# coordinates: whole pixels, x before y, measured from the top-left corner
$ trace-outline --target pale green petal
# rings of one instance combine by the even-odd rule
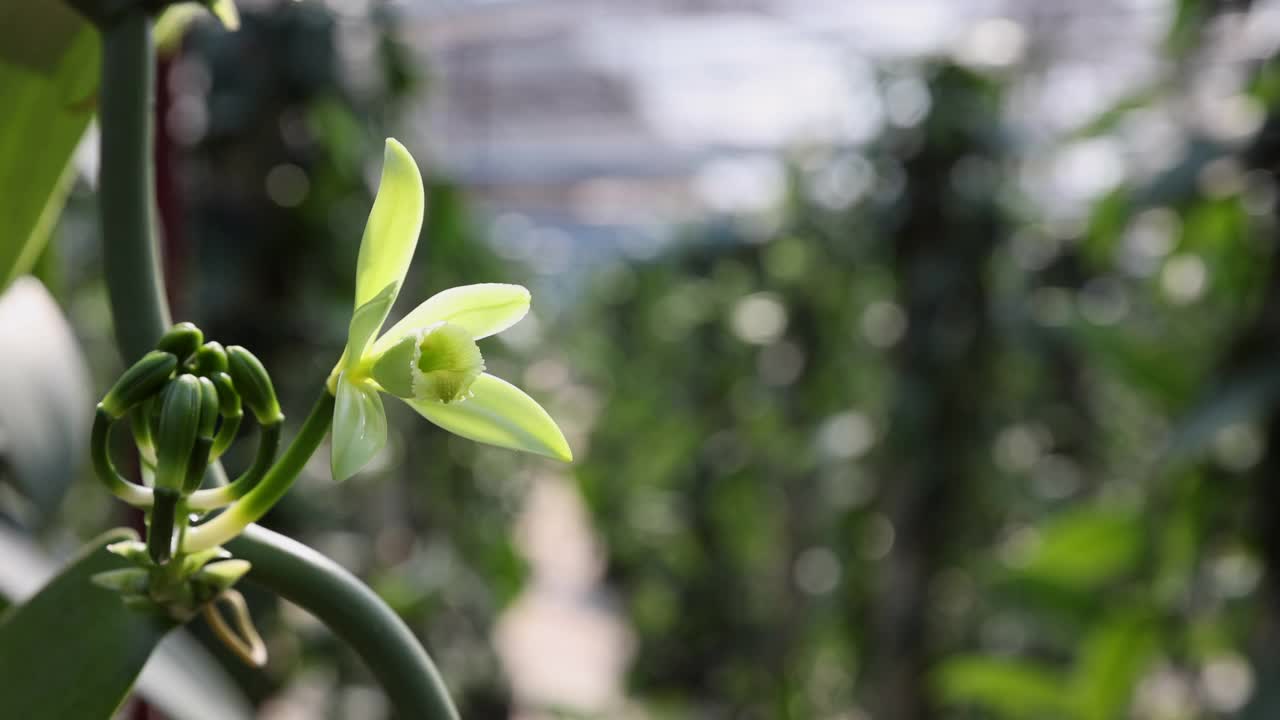
[[[424,197],[423,182],[416,163],[404,147],[394,139],[387,139],[381,180],[362,240],[358,258],[354,308],[360,308],[390,285],[392,303],[398,293],[413,255],[420,234],[424,213]],[[375,333],[385,319],[385,313],[374,325]]]
[[[343,481],[357,473],[387,442],[387,427],[384,407],[377,391],[369,387],[349,382],[343,377],[338,378],[334,418],[332,428],[332,451],[331,464],[334,480]]]
[[[526,315],[530,304],[530,292],[522,286],[510,284],[487,283],[456,287],[445,290],[429,298],[408,314],[376,341],[373,348],[375,354],[384,351],[406,335],[440,322],[447,322],[464,328],[477,340],[509,328]]]
[[[540,405],[518,388],[492,375],[482,374],[471,386],[472,397],[448,405],[431,400],[407,399],[407,403],[430,421],[448,431],[472,440],[501,447],[539,454],[567,462],[572,461],[572,453],[562,433],[554,421]]]
[[[356,309],[349,327],[348,341],[341,367],[346,368],[354,367],[364,355],[370,341],[381,325],[393,303],[395,286],[389,283],[385,288],[370,300]]]

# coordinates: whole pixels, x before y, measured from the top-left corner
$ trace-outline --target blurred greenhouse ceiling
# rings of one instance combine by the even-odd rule
[[[413,130],[435,159],[514,223],[533,222],[587,240],[621,230],[625,245],[643,254],[654,239],[633,234],[658,222],[698,217],[702,211],[751,212],[769,208],[783,187],[785,158],[803,160],[805,148],[856,148],[875,139],[884,125],[911,126],[925,114],[930,102],[918,61],[943,55],[996,72],[1017,70],[1009,109],[1029,144],[1054,142],[1169,70],[1159,48],[1173,17],[1173,3],[1165,0],[1014,1],[870,0],[401,0],[409,18],[401,34],[428,66],[433,83],[422,124]],[[1027,168],[1027,184],[1059,202],[1084,199],[1127,172],[1149,172],[1177,158],[1122,158],[1104,142],[1063,148],[1045,166]],[[1252,42],[1229,51],[1257,58],[1276,43],[1279,12],[1253,12]],[[849,203],[869,188],[871,179],[846,172],[828,179],[832,204]],[[1168,153],[1173,127],[1154,108],[1142,133],[1153,133],[1153,152]],[[1247,118],[1206,118],[1238,136],[1252,129]],[[331,0],[340,11],[361,13],[366,0]],[[509,248],[513,255],[546,256],[534,248]],[[1210,72],[1232,72],[1231,65],[1217,64]],[[1224,88],[1220,73],[1205,85]]]

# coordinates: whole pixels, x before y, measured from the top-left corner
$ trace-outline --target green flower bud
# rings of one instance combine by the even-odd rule
[[[181,576],[188,577],[193,575],[209,562],[216,559],[226,559],[231,557],[230,553],[219,545],[208,549],[184,555],[182,559],[182,569]]]
[[[239,429],[243,416],[240,397],[235,388],[230,376],[224,372],[213,373],[212,379],[217,390],[219,409],[222,419],[211,449],[211,459],[217,459],[228,449],[234,440]]]
[[[269,375],[259,360],[251,352],[240,346],[232,346],[227,349],[229,372],[236,389],[244,402],[253,412],[260,423],[264,425],[282,421],[283,417]]]
[[[206,377],[198,377],[201,395],[199,421],[196,440],[189,458],[186,475],[182,487],[184,494],[188,494],[199,488],[210,460],[210,455],[214,440],[214,433],[219,414],[219,403],[218,394],[213,381]]]
[[[191,456],[199,432],[202,407],[201,384],[193,375],[180,375],[167,386],[162,399],[158,423],[154,437],[157,459],[155,478],[157,488],[177,489],[183,487]]]
[[[226,351],[221,344],[215,341],[208,341],[197,350],[190,363],[191,368],[197,375],[210,376],[218,372],[225,372],[228,368],[228,363]]]
[[[219,406],[219,412],[225,417],[241,416],[242,412],[241,399],[229,374],[225,372],[218,372],[211,375],[211,379],[214,383],[218,394]]]
[[[107,551],[133,562],[140,564],[149,564],[150,561],[146,544],[137,540],[123,540],[106,546]]]
[[[241,559],[227,559],[209,563],[195,573],[193,580],[199,583],[205,584],[214,591],[210,595],[216,595],[232,586],[239,580],[251,569],[251,565],[248,561]]]
[[[472,384],[485,370],[484,360],[477,345],[469,332],[460,326],[445,322],[440,323],[417,334],[408,336],[379,356],[371,369],[370,375],[387,391],[400,397],[431,400],[447,404],[464,399],[468,396]]]
[[[169,352],[153,351],[148,353],[125,372],[108,392],[99,405],[114,418],[119,418],[134,406],[160,390],[170,378],[177,365],[177,358]]]
[[[203,341],[203,333],[193,323],[183,322],[174,325],[157,343],[156,348],[174,354],[180,361],[184,361],[198,349]]]
[[[125,568],[101,572],[93,575],[90,580],[96,585],[118,593],[132,595],[144,595],[148,590],[150,575],[148,571],[140,568]]]
[[[201,398],[200,415],[198,432],[201,437],[213,439],[220,411],[220,401],[218,392],[213,381],[207,377],[199,377],[198,381],[200,385]]]

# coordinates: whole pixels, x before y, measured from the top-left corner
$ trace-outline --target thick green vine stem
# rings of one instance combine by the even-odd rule
[[[331,560],[305,545],[257,526],[252,526],[226,546],[233,554],[252,563],[249,579],[263,585],[310,612],[353,647],[379,680],[400,717],[406,720],[456,720],[459,716],[433,663],[404,622],[371,590],[353,575]]]
[[[152,349],[171,324],[164,293],[155,238],[153,202],[154,174],[152,155],[155,52],[151,34],[151,19],[136,7],[103,32],[103,58],[99,113],[101,136],[99,203],[109,301],[114,311],[116,339],[128,365]]]

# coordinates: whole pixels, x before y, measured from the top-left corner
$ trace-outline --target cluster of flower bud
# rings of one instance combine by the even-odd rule
[[[271,466],[278,448],[283,417],[271,379],[260,361],[245,348],[204,341],[203,333],[191,323],[180,323],[165,334],[151,351],[126,370],[97,406],[91,443],[94,471],[114,495],[147,512],[147,540],[117,543],[111,549],[137,566],[103,573],[95,579],[100,584],[120,591],[129,601],[162,607],[177,617],[187,616],[223,593],[250,568],[245,560],[231,560],[220,547],[184,554],[181,540],[189,525],[207,511],[228,506],[256,486]],[[229,484],[201,489],[209,465],[220,457],[236,439],[246,408],[261,427],[257,454],[248,470]],[[109,437],[113,424],[126,418],[139,454],[143,482],[134,482],[122,476],[111,459]]]

